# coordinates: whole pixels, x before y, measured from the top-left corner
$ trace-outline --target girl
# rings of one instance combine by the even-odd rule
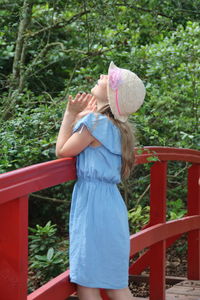
[[[72,198],[69,229],[70,235],[70,281],[77,284],[79,300],[101,300],[99,288],[105,289],[110,299],[119,300],[126,300],[133,299],[132,295],[128,288],[128,274],[130,245],[127,209],[119,191],[117,185],[122,179],[128,177],[133,166],[133,153],[134,139],[127,121],[128,115],[136,111],[143,104],[145,93],[144,85],[137,75],[128,70],[116,67],[112,61],[107,75],[101,75],[97,83],[92,89],[91,94],[78,94],[74,100],[70,96],[59,133],[56,146],[56,153],[57,157],[77,156],[77,181],[74,188]]]

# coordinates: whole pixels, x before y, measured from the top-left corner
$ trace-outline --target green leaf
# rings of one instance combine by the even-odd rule
[[[47,253],[47,259],[49,262],[52,258],[54,254],[54,249],[53,248],[49,248],[49,249]]]

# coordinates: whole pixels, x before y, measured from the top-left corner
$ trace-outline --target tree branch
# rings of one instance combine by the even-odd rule
[[[36,32],[30,33],[30,32],[25,34],[25,37],[26,35],[29,39],[29,37],[33,37],[37,35],[53,29],[56,28],[61,28],[72,23],[80,17],[89,12],[91,11],[87,10],[88,11],[84,11],[77,14],[72,17],[68,20],[66,21],[63,19],[62,19],[58,21],[54,24],[47,27],[43,28],[40,30]]]
[[[44,200],[46,200],[58,203],[66,203],[67,201],[66,200],[62,200],[54,198],[52,198],[40,195],[33,193],[29,194],[33,197],[38,198]]]
[[[50,48],[54,46],[60,46],[61,50],[65,53],[76,52],[81,54],[85,56],[85,57],[82,58],[82,61],[86,59],[90,56],[97,56],[101,55],[106,52],[114,49],[117,47],[108,48],[100,50],[96,50],[88,52],[86,52],[82,50],[72,48],[68,49],[65,49],[64,45],[60,42],[52,42],[54,43],[47,44],[41,51],[28,67],[24,73],[24,77],[27,77],[29,72],[32,71],[30,76],[32,77],[42,70],[46,69],[46,68],[55,63],[56,62],[50,63],[46,65],[40,69],[35,71],[34,73],[31,68],[37,65],[37,60],[42,57],[44,57]]]
[[[137,199],[135,206],[137,206],[140,202],[141,200],[146,194],[149,190],[150,188],[150,183],[145,190],[142,194],[143,195],[139,195],[141,196]]]
[[[155,10],[148,9],[140,6],[138,5],[134,5],[130,4],[132,5],[127,4],[125,0],[122,2],[124,3],[117,3],[114,5],[119,6],[123,6],[134,9],[139,10],[145,12],[147,12],[154,15],[159,15],[170,19],[174,19],[174,18],[173,14],[172,16],[167,15],[162,12]],[[173,12],[176,11],[174,12],[179,12],[181,14],[183,12],[185,12],[199,15],[200,13],[200,12],[196,10],[197,11],[186,9],[182,9],[178,8],[180,9],[174,9]]]
[[[172,17],[165,14],[164,13],[153,10],[147,9],[139,6],[133,5],[128,5],[125,0],[124,3],[117,3],[114,5],[119,6],[123,6],[134,9],[139,10],[144,12],[148,12],[155,15],[160,15],[164,17],[169,18],[171,19]]]

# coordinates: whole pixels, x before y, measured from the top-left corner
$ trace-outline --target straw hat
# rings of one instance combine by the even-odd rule
[[[143,83],[141,79],[134,73],[126,69],[118,68],[112,61],[109,66],[108,75],[108,81],[107,88],[109,104],[112,112],[115,118],[123,122],[127,121],[129,115],[137,111],[144,102],[145,92],[145,88]]]

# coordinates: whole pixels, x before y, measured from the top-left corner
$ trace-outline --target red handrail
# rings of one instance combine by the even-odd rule
[[[144,229],[130,237],[131,249],[131,257],[143,249],[148,247],[148,251],[130,266],[130,274],[140,274],[145,268],[150,267],[150,300],[165,300],[165,258],[166,246],[170,245],[183,233],[188,232],[188,279],[200,279],[200,186],[197,184],[200,176],[200,151],[189,149],[181,149],[165,147],[144,147],[144,149],[135,149],[136,160],[136,164],[148,163],[152,157],[150,197],[150,219],[149,223]],[[1,228],[0,237],[0,294],[2,300],[51,300],[55,299],[60,300],[64,300],[75,291],[75,285],[68,281],[69,270],[58,276],[34,292],[27,296],[28,242],[28,194],[71,180],[76,178],[75,163],[75,159],[71,158],[64,158],[27,167],[0,175],[0,224]],[[167,161],[178,160],[192,163],[188,171],[188,212],[186,217],[174,221],[166,222],[166,195]],[[104,299],[108,299],[103,291],[102,291]],[[151,258],[156,256],[156,264],[154,259]]]

